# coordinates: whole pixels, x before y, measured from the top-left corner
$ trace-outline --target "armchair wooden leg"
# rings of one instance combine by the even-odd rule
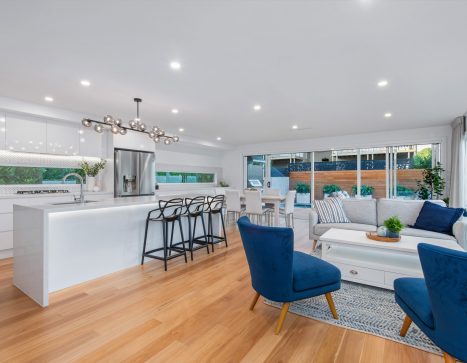
[[[412,322],[412,319],[407,315],[406,315],[401,329],[400,332],[400,336],[404,337],[406,334]]]
[[[317,246],[317,242],[319,242],[317,240],[313,240],[312,249],[312,251],[315,251]]]
[[[456,363],[457,360],[453,357],[452,356],[445,352],[443,352],[443,355],[445,363]]]
[[[260,294],[256,292],[252,302],[250,306],[250,307],[251,312],[254,308],[260,296]]]
[[[280,314],[279,319],[276,326],[275,333],[277,336],[280,332],[285,319],[287,313],[289,308],[290,303],[284,303]]]
[[[325,296],[328,303],[330,309],[334,318],[335,319],[339,319],[335,306],[333,300],[331,293],[326,293]]]

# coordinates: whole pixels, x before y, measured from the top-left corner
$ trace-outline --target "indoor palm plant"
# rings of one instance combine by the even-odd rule
[[[95,187],[95,179],[99,172],[103,170],[106,164],[106,160],[102,159],[100,161],[93,164],[88,162],[84,160],[80,163],[80,167],[83,171],[86,176],[86,184],[88,191],[93,191]]]
[[[386,228],[388,232],[388,237],[393,238],[398,238],[400,237],[400,233],[405,226],[404,225],[401,221],[399,217],[395,216],[393,216],[384,221],[384,225]]]

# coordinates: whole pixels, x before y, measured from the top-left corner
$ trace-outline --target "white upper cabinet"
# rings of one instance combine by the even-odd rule
[[[80,128],[78,123],[48,120],[47,123],[47,138],[46,151],[48,154],[69,155],[79,155],[79,136],[80,136],[79,132]]]
[[[95,132],[93,128],[89,128],[81,126],[79,130],[79,134],[80,154],[81,156],[94,157],[103,157],[104,149],[104,139],[106,135],[105,133],[99,133]]]
[[[1,150],[5,149],[6,135],[6,116],[4,113],[0,112],[0,150]]]
[[[10,150],[24,152],[46,153],[46,140],[47,126],[45,120],[26,116],[8,115],[6,117],[6,128],[5,149]]]

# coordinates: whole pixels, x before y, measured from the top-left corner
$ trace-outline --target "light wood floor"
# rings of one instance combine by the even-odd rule
[[[196,252],[195,261],[185,264],[182,260],[169,262],[169,272],[164,272],[161,261],[150,261],[142,268],[136,267],[53,294],[50,307],[41,309],[12,285],[12,259],[0,260],[0,362],[94,362],[145,362],[239,362],[369,362],[443,362],[440,357],[381,338],[337,327],[288,313],[281,335],[277,336],[272,333],[280,311],[260,302],[252,313],[248,308],[253,294],[246,262],[238,231],[230,227],[228,248],[220,247],[208,257],[203,249]],[[296,250],[309,251],[311,246],[306,237],[307,221],[296,220]]]

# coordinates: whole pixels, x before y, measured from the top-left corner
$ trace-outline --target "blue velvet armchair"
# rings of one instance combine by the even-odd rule
[[[445,362],[454,363],[456,358],[467,362],[467,253],[444,248],[433,245],[420,243],[417,247],[423,271],[424,278],[400,278],[395,280],[394,285],[396,301],[407,315],[404,320],[400,335],[405,336],[410,326],[412,321],[437,345],[443,350]]]
[[[252,286],[256,293],[250,307],[252,311],[261,295],[270,300],[284,303],[275,330],[275,335],[280,332],[291,302],[324,294],[334,318],[339,319],[330,293],[340,288],[341,278],[340,270],[334,266],[324,261],[304,253],[293,250],[294,242],[293,228],[268,227],[252,224],[247,217],[242,217],[237,221],[250,270]]]

